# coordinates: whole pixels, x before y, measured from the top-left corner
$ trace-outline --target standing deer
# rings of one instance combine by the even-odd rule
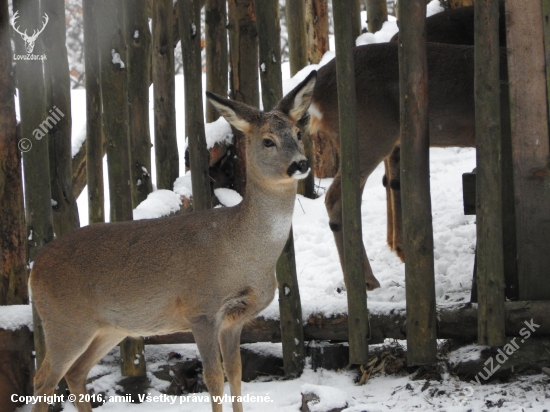
[[[463,45],[474,45],[474,6],[468,6],[455,9],[449,9],[443,12],[433,15],[426,19],[427,42]],[[384,161],[385,169],[383,180],[387,195],[387,243],[404,262],[402,223],[402,212],[400,188],[400,147],[396,146],[389,157]],[[502,0],[499,4],[499,35],[500,47],[506,47],[505,4]],[[398,33],[389,41],[398,42]],[[461,145],[467,145],[467,141]]]
[[[35,44],[36,40],[38,36],[45,28],[49,20],[48,14],[44,13],[44,20],[42,28],[38,30],[34,30],[32,35],[30,36],[27,35],[27,30],[20,32],[19,27],[15,27],[16,21],[19,17],[19,11],[16,11],[11,20],[12,26],[17,33],[21,35],[22,39],[26,42],[26,50],[28,54],[32,54]]]
[[[309,169],[297,123],[309,107],[316,78],[314,71],[270,112],[264,113],[249,106],[208,93],[211,102],[230,124],[243,132],[247,140],[247,185],[244,200],[237,206],[160,219],[91,225],[55,240],[43,248],[35,260],[30,279],[34,305],[43,323],[45,339],[45,357],[35,377],[35,395],[51,395],[63,375],[77,399],[86,394],[86,379],[89,369],[126,336],[145,336],[192,330],[203,362],[205,382],[212,397],[223,395],[225,369],[232,396],[241,396],[241,363],[239,346],[242,327],[272,301],[276,287],[275,270],[277,260],[289,235],[297,188],[297,180],[307,176]],[[90,402],[75,402],[79,412],[91,412]],[[42,403],[34,406],[33,412],[45,412],[49,405]],[[222,405],[212,399],[213,412],[222,412]],[[235,399],[232,410],[242,412],[242,404]],[[220,347],[223,360],[223,370],[220,360]]]
[[[368,177],[380,163],[390,156],[398,143],[400,130],[398,52],[398,43],[380,43],[354,48],[360,161],[360,188],[362,192]],[[475,145],[474,86],[474,60],[473,47],[430,43],[427,49],[429,83],[428,88],[430,145],[438,147],[471,147]],[[339,148],[339,122],[335,60],[319,69],[310,110],[311,117],[308,130],[311,134],[318,133],[332,140],[331,146]],[[325,202],[329,217],[329,224],[334,236],[343,268],[343,246],[341,188],[341,176],[339,171],[327,192]],[[368,291],[377,288],[381,285],[373,274],[364,248],[365,285]],[[501,78],[507,78],[505,49],[501,49]]]

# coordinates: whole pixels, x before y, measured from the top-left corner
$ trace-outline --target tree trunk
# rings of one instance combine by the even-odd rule
[[[51,115],[48,111],[43,68],[43,60],[18,60],[16,68],[16,76],[19,96],[21,137],[19,147],[24,150],[23,155],[25,198],[28,250],[28,260],[33,262],[41,248],[53,239],[53,226],[48,145],[48,139],[44,138],[50,128],[47,124],[52,124],[47,118]],[[14,14],[17,10],[20,16],[18,22],[21,27],[42,27],[43,19],[38,8],[33,4],[18,0],[14,0],[13,5]],[[37,365],[41,364],[44,354],[43,329],[39,318],[34,311],[35,348]],[[18,34],[13,36],[17,55],[26,54],[25,44]],[[34,46],[33,54],[41,55],[45,52],[40,35]]]
[[[406,280],[407,336],[408,348],[407,355],[408,365],[419,365],[434,364],[436,360],[437,346],[436,340],[435,293],[432,222],[429,173],[428,82],[426,47],[426,5],[420,2],[400,2],[399,71],[400,75],[401,149],[401,189],[402,203],[407,206],[403,208],[404,253],[406,258],[405,273]]]
[[[503,262],[502,223],[501,137],[500,96],[499,36],[498,25],[499,15],[498,0],[480,0],[475,5],[475,80],[476,141],[477,165],[476,169],[477,189],[476,193],[477,237],[477,281],[479,311],[478,324],[478,341],[479,345],[500,346],[505,345],[504,292],[505,288]]]
[[[307,46],[307,59],[313,64],[318,64],[321,60],[322,56],[329,50],[329,42],[328,38],[329,32],[328,5],[328,0],[306,0],[306,10],[305,14],[306,22]]]
[[[230,55],[230,84],[231,88],[230,95],[231,99],[243,102],[258,109],[259,107],[258,58],[258,38],[253,0],[228,0]],[[234,179],[234,189],[244,196],[246,182],[246,153],[245,140],[241,132],[232,127],[233,131],[237,160],[235,164]]]
[[[159,0],[154,2],[153,9],[153,75],[154,91],[155,153],[157,188],[172,190],[175,181],[179,175],[179,158],[176,133],[175,93],[173,31],[173,5],[172,0]]]
[[[366,2],[368,30],[370,33],[374,33],[378,31],[382,28],[384,22],[387,21],[388,12],[387,9],[387,4],[386,0],[367,0]]]
[[[361,220],[361,197],[359,169],[357,117],[356,102],[355,73],[352,46],[351,4],[358,0],[343,0],[333,7],[336,43],[336,63],[338,94],[339,122],[341,150],[342,201],[344,248],[344,274],[347,292],[349,318],[353,320],[349,326],[350,364],[365,364],[368,360],[368,340],[369,332],[366,299]]]
[[[88,210],[89,224],[103,222],[105,221],[104,191],[103,158],[105,153],[104,146],[104,133],[102,120],[101,105],[100,56],[98,48],[97,17],[97,5],[94,4],[94,0],[83,0],[84,48],[86,99],[86,140],[83,146],[85,150],[82,157],[82,148],[73,159],[73,194],[78,198],[83,187],[87,182],[88,198]],[[80,177],[75,183],[74,177],[76,172],[81,172],[76,175]],[[81,165],[85,166],[82,174]]]
[[[178,1],[178,10],[182,52],[184,68],[185,108],[186,132],[189,144],[188,148],[191,168],[193,199],[193,207],[195,211],[208,209],[212,207],[208,152],[206,145],[203,110],[201,48],[200,15],[200,4],[199,0],[191,1]]]
[[[43,34],[42,40],[47,58],[45,62],[45,72],[47,91],[48,107],[55,126],[48,133],[51,191],[54,228],[54,233],[58,236],[68,233],[80,227],[77,205],[72,189],[71,116],[70,80],[67,53],[66,44],[65,4],[64,0],[52,0],[41,4],[42,14],[46,13],[49,17],[48,27]]]
[[[225,0],[206,0],[205,13],[205,37],[206,59],[206,90],[217,94],[227,98],[228,86],[228,65],[227,26],[227,6]],[[206,102],[206,122],[212,122],[219,118],[219,114],[209,101]]]
[[[127,89],[128,74],[125,61],[127,54],[127,22],[125,6],[125,2],[114,3],[107,0],[97,0],[98,9],[97,30],[100,55],[101,69],[100,73],[103,110],[104,129],[107,152],[109,187],[111,214],[110,218],[111,222],[129,221],[133,219],[130,164],[128,96]],[[145,363],[143,353],[143,339],[127,338],[121,345],[121,356],[123,360],[121,368],[123,376],[145,376]]]
[[[128,99],[131,173],[132,193],[132,202],[134,209],[140,203],[147,198],[148,194],[152,192],[151,165],[151,142],[149,124],[149,83],[151,48],[151,36],[148,23],[147,8],[147,0],[127,0],[126,12],[127,28],[127,63]]]
[[[508,72],[510,96],[515,200],[519,281],[519,296],[521,300],[550,300],[550,277],[548,276],[550,264],[550,221],[549,217],[550,193],[550,174],[548,161],[550,154],[547,101],[543,36],[543,14],[541,2],[522,0],[506,0],[507,45],[508,49]]]
[[[293,76],[304,67],[308,64],[307,55],[307,42],[305,18],[305,8],[304,1],[287,0],[285,9],[288,34],[289,55],[291,76]]]

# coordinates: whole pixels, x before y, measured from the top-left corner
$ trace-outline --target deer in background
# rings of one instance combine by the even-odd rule
[[[473,6],[450,9],[433,15],[426,19],[427,42],[463,45],[474,45],[474,10]],[[400,149],[399,145],[394,148],[391,154],[384,162],[385,168],[385,174],[383,178],[383,184],[386,189],[387,197],[387,242],[391,249],[395,251],[402,261],[406,261],[403,250],[402,215],[400,188]],[[499,38],[501,47],[506,47],[505,6],[503,0],[499,4]],[[398,42],[398,33],[389,41]],[[461,146],[467,146],[468,142],[463,142]]]
[[[203,362],[204,380],[212,397],[223,396],[225,368],[232,396],[241,396],[240,334],[244,323],[254,317],[272,301],[276,287],[275,266],[290,232],[298,180],[307,176],[309,169],[297,123],[307,110],[311,101],[316,75],[313,71],[299,86],[285,97],[272,112],[264,113],[249,106],[208,93],[209,100],[232,125],[243,132],[247,140],[247,185],[244,200],[236,207],[215,209],[167,218],[91,225],[59,238],[44,247],[35,260],[30,279],[33,301],[43,324],[45,339],[45,357],[35,377],[35,395],[51,395],[63,375],[76,399],[87,393],[86,380],[89,370],[126,336],[145,336],[192,330]],[[75,402],[79,412],[91,412],[90,402]],[[49,405],[43,403],[33,406],[33,412],[46,412]],[[212,400],[212,411],[222,412],[222,404]],[[232,410],[242,412],[242,403],[234,401]],[[223,360],[223,370],[220,360],[220,347]]]
[[[400,128],[398,50],[398,43],[383,43],[361,46],[354,49],[360,161],[360,187],[361,193],[369,176],[379,164],[390,156],[399,141]],[[428,88],[430,145],[438,147],[475,147],[474,78],[474,58],[473,47],[430,43],[427,49],[429,80]],[[319,69],[311,106],[309,112],[311,117],[308,129],[311,134],[318,133],[332,140],[332,146],[339,148],[339,123],[335,61],[334,60]],[[343,268],[343,252],[341,176],[339,171],[327,192],[325,202],[329,217],[329,224],[333,233]],[[368,291],[381,286],[373,273],[363,244],[364,255],[365,284]],[[501,78],[507,78],[505,49],[501,49]]]

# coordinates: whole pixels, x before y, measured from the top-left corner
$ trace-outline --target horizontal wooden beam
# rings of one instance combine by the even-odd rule
[[[477,337],[477,304],[464,303],[446,307],[439,307],[437,313],[437,338],[442,339],[457,339],[467,341],[475,341]],[[550,336],[550,321],[547,314],[550,313],[550,301],[522,301],[505,303],[506,315],[506,336],[518,336],[521,329],[526,327],[525,322],[533,321],[535,325],[540,325],[533,334],[537,336]],[[321,315],[309,316],[304,329],[304,337],[306,341],[317,340],[348,341],[348,323],[347,316],[326,317]],[[371,335],[369,343],[380,343],[384,338],[401,339],[406,339],[406,314],[404,309],[394,309],[389,312],[381,313],[371,313],[369,318]],[[266,320],[262,318],[256,318],[245,326],[241,338],[241,343],[270,342],[281,342],[281,336],[278,320]],[[26,327],[13,331],[0,329],[0,350],[33,350],[32,332]],[[151,336],[145,338],[145,344],[195,343],[191,332],[182,332],[166,335]]]

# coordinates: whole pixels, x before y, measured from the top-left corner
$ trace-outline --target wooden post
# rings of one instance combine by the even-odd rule
[[[242,102],[259,109],[258,52],[258,38],[255,13],[253,0],[228,0],[230,55],[230,98]],[[233,131],[237,160],[235,167],[234,189],[244,195],[246,183],[246,153],[245,140],[241,132],[232,127]]]
[[[286,376],[294,376],[299,375],[303,372],[304,364],[304,340],[300,294],[298,285],[296,269],[292,227],[288,240],[278,261],[276,271],[278,283],[280,319],[283,353],[284,368]],[[260,76],[262,83],[262,99],[264,110],[269,111],[274,107],[282,97],[280,38],[279,7],[277,0],[255,0],[258,26],[264,28],[259,33]]]
[[[96,23],[97,9],[94,0],[83,0],[84,48],[84,52],[86,99],[86,131],[85,154],[86,179],[88,194],[88,212],[89,224],[103,222],[105,221],[104,193],[103,174],[104,138],[101,109],[100,61],[98,46],[97,21]]]
[[[14,97],[14,86],[11,75],[12,67],[12,53],[9,23],[8,0],[0,0],[0,27],[5,28],[0,31],[0,225],[1,229],[0,234],[0,305],[28,304],[26,246],[20,149],[18,145]],[[32,377],[34,373],[34,362],[29,351],[4,351],[0,352],[0,364],[5,376],[1,384],[4,390],[0,392],[0,404],[11,405],[11,399],[3,396],[15,393],[26,396],[32,395]]]
[[[386,0],[367,0],[366,2],[368,30],[370,33],[374,33],[378,31],[382,28],[384,22],[387,21],[388,12],[387,9],[387,4]]]
[[[402,204],[408,206],[403,209],[404,252],[406,259],[405,271],[406,283],[407,333],[407,359],[409,366],[435,364],[437,349],[436,339],[435,294],[433,240],[429,175],[428,80],[426,47],[426,30],[425,26],[426,6],[424,2],[400,1],[399,24],[400,28],[399,45],[401,148],[401,188]]]
[[[540,1],[518,0],[506,0],[506,8],[507,40],[513,153],[519,283],[519,300],[550,300],[550,279],[548,275],[550,264],[550,222],[549,215],[550,195],[550,170],[548,161],[550,154],[550,144],[548,132],[548,109],[545,72],[545,58],[543,40],[543,13]]]
[[[285,8],[288,34],[289,54],[291,76],[293,76],[300,70],[308,64],[307,55],[307,43],[305,19],[305,7],[303,1],[287,0]]]
[[[366,301],[362,240],[360,182],[359,174],[358,139],[356,108],[355,71],[352,50],[351,11],[351,2],[357,0],[343,0],[335,4],[333,9],[336,43],[336,61],[341,152],[342,196],[345,275],[348,304],[350,359],[350,364],[365,364],[368,360],[368,317]]]
[[[206,147],[205,132],[204,127],[202,81],[200,15],[200,1],[194,0],[192,1],[178,1],[178,8],[179,23],[184,69],[185,108],[186,132],[189,144],[188,148],[190,160],[193,192],[193,207],[195,211],[208,209],[212,207],[211,202],[211,189],[210,184],[208,151]]]
[[[147,6],[147,0],[128,0],[126,8],[127,18],[126,36],[128,41],[126,63],[127,68],[129,125],[132,202],[134,209],[140,203],[147,198],[148,194],[152,192],[151,165],[151,143],[149,123],[149,97],[151,46],[151,36],[148,23]]]
[[[176,130],[175,94],[173,31],[173,0],[158,0],[152,3],[153,11],[152,27],[153,31],[153,58],[152,63],[154,98],[154,139],[157,188],[172,190],[175,181],[179,175],[179,157],[177,143]]]
[[[501,143],[499,41],[498,23],[499,17],[498,0],[479,0],[474,4],[475,16],[475,93],[477,168],[476,175],[477,255],[477,281],[479,311],[478,324],[478,341],[479,345],[500,346],[505,345],[504,292],[503,246],[502,241],[502,194],[501,163]]]
[[[350,4],[351,4],[350,8],[351,18],[351,31],[352,35],[351,42],[352,47],[354,47],[356,38],[362,33],[361,10],[361,0],[352,0]]]
[[[97,0],[98,12],[97,20],[98,48],[100,54],[101,68],[101,85],[105,141],[107,149],[108,172],[111,215],[110,220],[114,222],[133,220],[131,187],[130,154],[128,128],[129,119],[128,115],[127,84],[126,51],[127,43],[125,2],[118,2],[114,3],[107,0]],[[123,360],[121,367],[123,376],[145,376],[145,362],[143,354],[143,339],[127,338],[121,345],[121,356]]]
[[[207,0],[205,7],[205,37],[206,59],[206,90],[217,94],[226,97],[228,90],[228,63],[227,26],[227,7],[226,0]],[[209,101],[206,102],[206,122],[212,122],[219,118],[219,114]]]
[[[329,41],[328,37],[329,33],[328,8],[328,0],[306,0],[306,10],[305,14],[306,20],[307,50],[307,59],[313,64],[318,64],[321,60],[322,56],[329,50]]]
[[[65,4],[64,0],[53,0],[41,3],[41,11],[49,16],[48,24],[42,35],[42,42],[47,59],[44,61],[49,115],[55,126],[49,130],[47,137],[49,147],[51,192],[54,228],[54,232],[58,236],[68,233],[80,227],[77,206],[72,190],[71,113],[70,78],[66,46]]]

